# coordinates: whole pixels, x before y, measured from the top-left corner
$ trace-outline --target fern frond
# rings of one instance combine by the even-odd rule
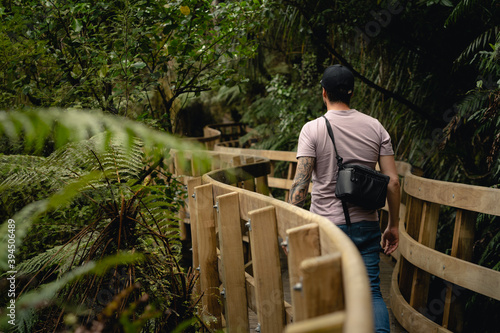
[[[38,315],[36,311],[33,309],[28,309],[30,310],[22,311],[16,320],[17,320],[17,325],[18,333],[30,333],[34,331],[34,328],[38,319]]]
[[[83,256],[84,247],[80,244],[84,244],[87,246],[91,246],[98,236],[95,234],[93,235],[86,235],[82,238],[78,238],[72,242],[64,245],[56,246],[44,252],[22,262],[17,267],[18,274],[22,275],[24,274],[29,275],[37,273],[45,267],[46,268],[57,265],[58,267],[57,271],[59,276],[69,271],[75,267],[75,265],[81,262],[80,260]]]
[[[17,172],[22,172],[31,173],[31,171],[36,170],[39,166],[39,165],[45,161],[45,157],[38,156],[22,155],[0,155],[0,176],[6,176],[12,173]]]
[[[479,0],[461,0],[455,7],[452,12],[446,20],[445,23],[445,27],[446,27],[450,24],[455,23],[461,18],[465,16],[467,12],[469,12],[472,8],[478,4]]]
[[[38,255],[22,262],[17,266],[18,273],[21,275],[25,274],[26,275],[34,274],[45,266],[50,260],[54,265],[61,261],[65,260],[69,254],[65,251],[60,251],[63,246],[57,246],[51,249],[50,249],[45,252]]]
[[[119,178],[120,173],[130,172],[130,176],[125,174],[124,178],[137,175],[140,169],[143,151],[166,157],[171,147],[181,151],[191,150],[199,159],[208,159],[208,157],[195,153],[204,151],[197,145],[185,142],[168,134],[153,130],[143,124],[97,112],[90,112],[71,110],[50,109],[45,111],[37,110],[0,112],[0,134],[14,140],[22,135],[28,144],[38,145],[50,138],[56,138],[56,145],[60,147],[72,141],[66,149],[62,148],[45,160],[34,160],[42,163],[46,169],[38,168],[35,174],[33,169],[23,172],[19,171],[17,176],[8,177],[2,184],[3,191],[10,185],[22,183],[28,185],[36,180],[52,182],[47,186],[57,192],[46,200],[38,201],[27,206],[12,217],[16,222],[16,248],[20,248],[21,243],[31,225],[40,215],[49,211],[61,204],[66,204],[83,191],[96,188],[99,184],[106,186],[101,180],[102,176]],[[0,227],[0,235],[3,235],[0,250],[0,267],[5,270],[9,270],[7,265],[8,223],[3,223]],[[97,168],[95,156],[106,156],[104,165]],[[82,145],[89,145],[96,151],[81,149]],[[123,148],[119,148],[112,142],[120,142]],[[138,138],[143,144],[138,143]]]
[[[461,62],[473,55],[477,54],[478,51],[483,50],[491,43],[495,43],[495,40],[499,38],[500,31],[500,27],[496,26],[486,31],[479,36],[470,43],[466,48],[459,56],[456,60],[456,62]]]
[[[15,247],[16,249],[20,248],[22,242],[33,222],[35,220],[48,209],[48,200],[41,200],[28,205],[12,217],[15,222]],[[3,223],[0,227],[0,235],[2,235],[0,253],[0,269],[7,271],[12,270],[8,265],[8,256],[9,252],[7,251],[8,247],[9,234],[8,223]]]
[[[120,117],[114,116],[97,111],[85,111],[73,109],[64,110],[60,109],[37,110],[33,109],[24,111],[0,111],[0,135],[4,135],[12,140],[23,136],[27,145],[35,145],[40,148],[47,139],[54,138],[56,147],[58,148],[69,142],[74,142],[86,140],[98,134],[105,133],[100,150],[105,150],[110,139],[116,139],[124,143],[127,149],[133,146],[134,138],[140,138],[149,152],[155,151],[164,155],[168,155],[168,150],[172,148],[180,150],[202,150],[201,146],[196,143],[184,141],[170,134],[152,129],[144,124]]]
[[[76,268],[69,272],[59,279],[44,285],[40,288],[22,295],[16,303],[17,308],[20,309],[20,312],[28,311],[39,306],[43,303],[52,301],[59,291],[70,283],[86,275],[91,274],[102,275],[107,272],[110,268],[114,267],[120,264],[132,264],[143,260],[143,255],[136,253],[122,253],[105,258],[97,263],[92,261],[82,266]]]
[[[477,118],[478,112],[483,113],[486,109],[487,104],[488,100],[488,94],[482,94],[479,92],[475,92],[468,95],[457,105],[458,113],[459,115],[469,121]]]

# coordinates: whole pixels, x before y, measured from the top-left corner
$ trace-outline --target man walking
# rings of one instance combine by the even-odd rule
[[[290,192],[290,203],[303,208],[311,178],[313,182],[310,211],[326,217],[344,231],[356,245],[362,256],[366,266],[371,286],[375,321],[376,332],[390,332],[388,310],[380,292],[379,267],[379,253],[382,245],[385,255],[396,251],[399,239],[398,227],[399,221],[400,187],[390,136],[378,120],[349,107],[354,87],[354,77],[351,71],[342,65],[333,65],[326,69],[321,80],[323,101],[327,109],[325,116],[333,128],[335,143],[344,163],[362,164],[373,169],[378,161],[382,173],[390,177],[387,192],[387,200],[389,207],[389,224],[381,235],[377,210],[368,210],[358,206],[347,204],[351,224],[347,225],[341,201],[335,196],[335,188],[338,169],[333,144],[328,134],[325,119],[321,117],[304,124],[299,137],[297,153],[298,162],[296,174]]]

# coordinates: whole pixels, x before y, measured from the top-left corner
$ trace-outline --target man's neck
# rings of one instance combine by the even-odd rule
[[[348,106],[347,104],[340,102],[336,102],[334,103],[327,103],[327,105],[326,105],[328,110],[337,111],[350,110],[349,104]]]

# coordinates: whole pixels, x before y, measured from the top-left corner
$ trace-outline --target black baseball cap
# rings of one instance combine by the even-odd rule
[[[349,95],[352,94],[354,86],[354,77],[352,73],[348,68],[344,66],[339,64],[334,65],[330,66],[324,71],[322,79],[320,82],[323,88],[327,91],[338,91]]]

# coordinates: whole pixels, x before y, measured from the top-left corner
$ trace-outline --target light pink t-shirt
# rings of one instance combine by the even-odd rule
[[[328,218],[336,224],[346,224],[341,201],[335,195],[337,168],[337,162],[332,142],[328,134],[324,117],[320,117],[305,124],[301,131],[298,142],[297,157],[315,157],[316,161],[312,177],[313,185],[310,211]],[[344,164],[354,163],[365,165],[374,169],[380,155],[394,155],[390,137],[388,133],[378,120],[356,110],[352,109],[343,111],[328,111],[325,115],[332,127],[338,153],[343,159]],[[368,210],[352,205],[348,205],[350,218],[352,223],[359,222],[364,220],[373,221],[378,220],[377,210]]]

